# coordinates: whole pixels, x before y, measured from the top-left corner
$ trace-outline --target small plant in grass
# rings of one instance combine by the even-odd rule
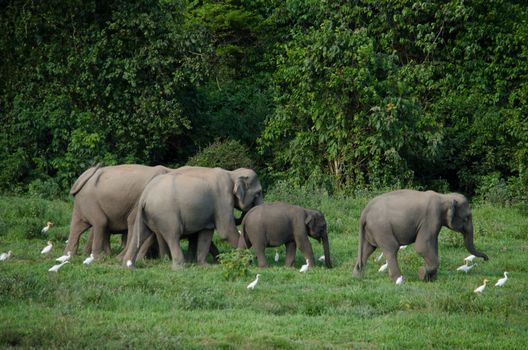
[[[228,280],[233,280],[237,278],[244,277],[248,274],[248,268],[252,260],[253,256],[249,250],[242,250],[238,249],[230,252],[219,254],[219,260],[224,269],[224,277]]]

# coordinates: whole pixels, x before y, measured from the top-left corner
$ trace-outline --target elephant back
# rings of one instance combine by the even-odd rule
[[[103,164],[99,163],[97,165],[88,169],[82,174],[81,175],[72,186],[70,192],[70,194],[75,196],[83,187],[90,178],[99,170],[102,165]]]

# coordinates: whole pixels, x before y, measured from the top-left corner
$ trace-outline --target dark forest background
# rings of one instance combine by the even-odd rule
[[[64,197],[72,183],[86,168],[99,162],[109,165],[123,163],[162,164],[173,167],[192,164],[230,168],[245,166],[255,168],[266,186],[280,181],[292,186],[315,185],[334,191],[412,187],[442,191],[455,190],[504,203],[528,199],[528,8],[523,0],[424,1],[224,0],[215,1],[35,0],[1,0],[0,7],[0,187],[1,191]]]

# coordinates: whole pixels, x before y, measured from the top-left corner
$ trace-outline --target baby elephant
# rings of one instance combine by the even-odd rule
[[[422,192],[411,190],[401,190],[383,194],[371,200],[362,212],[360,220],[360,230],[357,261],[354,270],[354,275],[360,277],[368,258],[376,248],[381,248],[388,264],[391,279],[396,281],[401,274],[397,259],[397,254],[400,246],[416,242],[415,246],[417,253],[423,257],[425,264],[419,271],[420,279],[428,281],[435,279],[439,264],[438,249],[438,236],[442,225],[463,234],[465,247],[473,255],[487,259],[487,255],[475,249],[473,241],[473,227],[471,210],[467,199],[461,194],[456,193],[442,194],[431,191]]]
[[[323,244],[325,263],[328,268],[332,267],[330,255],[326,221],[321,211],[308,209],[298,206],[280,202],[259,205],[251,209],[245,216],[242,222],[242,233],[239,240],[238,248],[242,249],[254,246],[256,253],[259,267],[266,267],[265,247],[275,247],[285,243],[286,249],[285,266],[292,266],[295,258],[296,247],[298,247],[311,268],[315,265],[313,251],[308,236],[314,238]]]

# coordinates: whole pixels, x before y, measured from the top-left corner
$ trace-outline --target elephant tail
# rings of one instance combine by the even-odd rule
[[[72,186],[70,192],[70,194],[75,196],[83,187],[90,178],[99,170],[102,165],[103,164],[99,163],[97,165],[88,169],[82,174],[79,177]]]
[[[245,217],[242,221],[242,223],[240,235],[238,245],[238,249],[249,249],[252,245],[248,237],[246,229],[246,222]]]
[[[365,232],[366,220],[364,216],[365,215],[361,215],[359,229],[358,255],[356,264],[354,268],[353,275],[357,277],[361,276],[363,271],[364,265],[363,260],[364,262],[363,255],[363,247],[366,243]]]
[[[137,241],[136,244],[136,248],[139,249],[141,245],[150,235],[150,230],[146,224],[144,218],[145,202],[140,200],[138,207],[138,211],[137,213],[133,231],[134,236]]]

